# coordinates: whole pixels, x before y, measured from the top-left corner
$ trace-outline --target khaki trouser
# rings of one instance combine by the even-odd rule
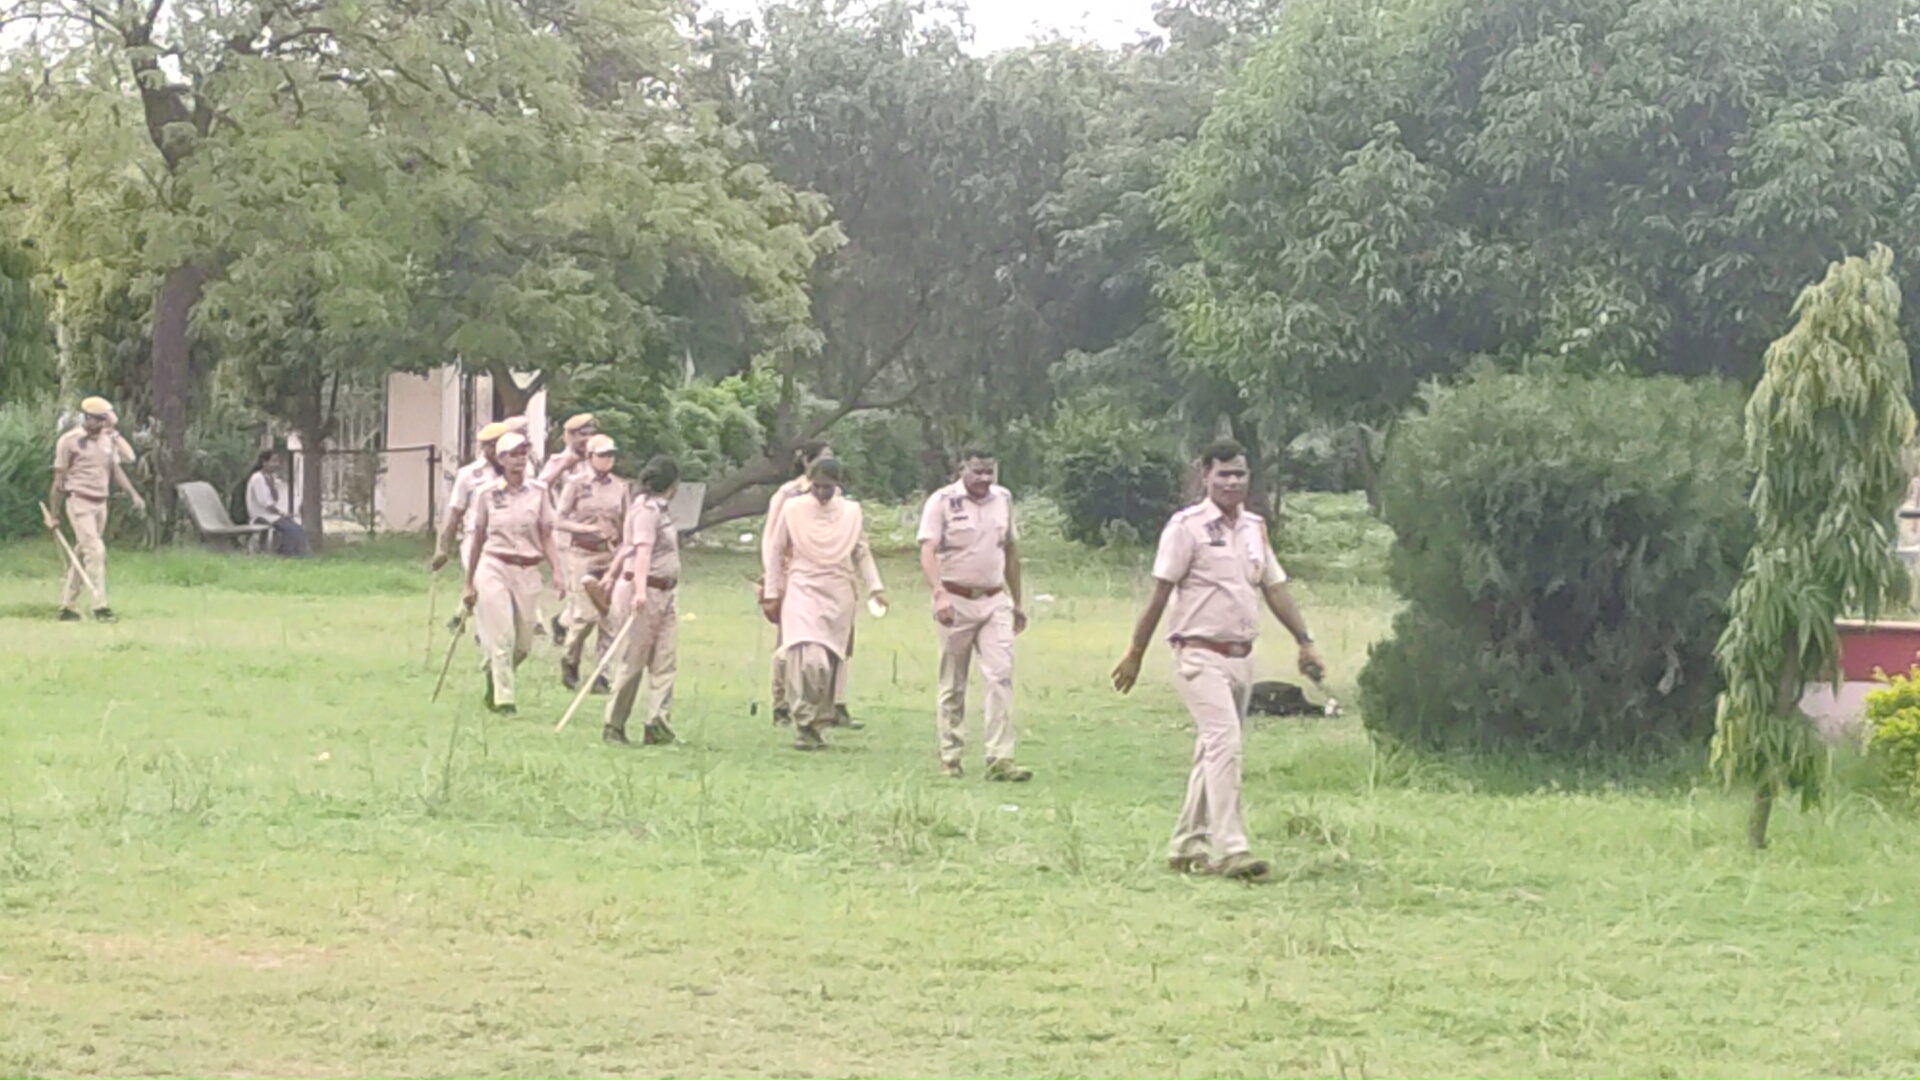
[[[1242,725],[1252,684],[1253,665],[1250,657],[1234,659],[1205,649],[1190,647],[1174,649],[1177,691],[1196,723],[1196,746],[1185,800],[1171,843],[1170,854],[1175,857],[1204,854],[1210,841],[1221,858],[1248,851],[1241,801]]]
[[[612,666],[612,693],[605,711],[605,727],[623,733],[645,676],[650,676],[651,688],[648,722],[665,722],[670,718],[677,670],[677,591],[647,587],[645,606],[639,611]],[[632,614],[631,599],[634,583],[621,582],[610,609],[621,614],[622,623]]]
[[[791,708],[788,679],[788,655],[783,648],[779,630],[776,625],[776,639],[771,668],[771,700],[775,710]],[[833,705],[846,706],[849,662],[847,658],[842,658],[836,663],[833,693]]]
[[[564,566],[563,573],[569,588],[563,620],[568,632],[565,643],[564,662],[571,666],[579,666],[587,639],[597,627],[598,639],[595,660],[604,654],[616,630],[611,611],[603,616],[582,587],[589,576],[598,576],[611,565],[614,555],[612,550],[596,552],[573,548],[558,553]]]
[[[65,512],[76,536],[74,546],[80,563],[92,581],[94,608],[107,607],[106,549],[104,539],[109,507],[105,501],[96,502],[69,495],[65,501]],[[78,601],[85,584],[77,571],[69,566],[62,593],[61,609],[73,609]]]
[[[786,700],[792,710],[793,723],[796,729],[817,735],[835,720],[835,688],[842,683],[839,677],[846,667],[845,662],[826,646],[817,642],[799,642],[785,649]]]
[[[1014,605],[1011,595],[1004,590],[994,596],[971,599],[951,595],[954,620],[952,627],[935,623],[940,647],[937,722],[940,758],[944,763],[960,763],[965,743],[966,696],[972,660],[977,653],[985,691],[985,748],[987,760],[1013,759],[1015,742],[1012,720],[1014,645]]]
[[[502,706],[515,704],[515,669],[531,652],[536,605],[543,588],[538,566],[517,567],[483,552],[475,572],[477,633],[492,683],[494,705]]]

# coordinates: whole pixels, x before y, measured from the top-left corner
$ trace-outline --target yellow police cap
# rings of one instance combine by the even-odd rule
[[[82,413],[91,416],[105,416],[113,412],[113,407],[107,399],[97,396],[90,396],[83,400],[80,406]]]
[[[522,415],[507,418],[502,422],[507,431],[525,433],[529,428],[530,422],[526,416]]]
[[[578,431],[580,428],[592,425],[595,419],[592,413],[579,413],[566,420],[563,426],[565,431],[570,433]]]
[[[479,441],[485,443],[497,441],[509,431],[504,424],[493,422],[481,428],[477,436]]]
[[[497,453],[502,456],[527,448],[529,444],[526,437],[516,432],[510,431],[500,437],[497,448]]]
[[[586,444],[586,450],[589,455],[605,453],[613,453],[617,448],[613,438],[604,434],[596,434],[589,439]]]

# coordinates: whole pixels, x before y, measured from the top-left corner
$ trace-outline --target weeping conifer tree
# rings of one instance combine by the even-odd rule
[[[1773,801],[1782,792],[1799,795],[1803,808],[1819,803],[1826,757],[1797,703],[1807,683],[1838,678],[1839,643],[1834,619],[1851,612],[1872,620],[1905,588],[1906,576],[1894,553],[1893,522],[1907,485],[1900,452],[1914,430],[1908,355],[1898,326],[1901,298],[1888,248],[1876,244],[1868,259],[1853,258],[1831,265],[1824,280],[1803,290],[1793,309],[1795,325],[1765,353],[1765,371],[1748,404],[1745,423],[1748,460],[1758,476],[1751,497],[1757,535],[1729,604],[1729,621],[1715,652],[1725,688],[1718,700],[1713,757],[1729,783],[1751,783],[1755,789],[1747,836],[1754,848],[1764,848]]]

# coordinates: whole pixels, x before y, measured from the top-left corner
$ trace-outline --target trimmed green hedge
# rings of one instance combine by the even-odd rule
[[[1383,479],[1384,517],[1395,533],[1391,577],[1407,603],[1389,640],[1375,646],[1359,681],[1366,724],[1375,733],[1419,746],[1559,751],[1622,749],[1657,740],[1702,741],[1711,733],[1716,682],[1712,654],[1751,534],[1738,394],[1727,384],[1660,378],[1483,373],[1430,398],[1428,410],[1397,432]]]

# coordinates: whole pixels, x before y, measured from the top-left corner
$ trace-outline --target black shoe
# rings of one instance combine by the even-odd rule
[[[552,640],[556,645],[563,644],[566,640],[566,631],[563,627],[561,617],[556,615],[550,621]]]
[[[78,622],[82,621],[82,616],[75,610],[68,608],[64,608],[59,611],[58,621],[65,622]]]
[[[862,722],[857,721],[852,718],[848,709],[845,705],[836,705],[834,716],[830,724],[831,726],[848,730],[863,730],[866,725]]]
[[[577,691],[580,680],[580,674],[578,664],[563,661],[561,665],[562,684],[567,691]]]
[[[596,678],[593,683],[591,688],[590,693],[598,695],[605,695],[611,693],[611,686],[607,676],[603,675]]]
[[[1244,852],[1226,856],[1213,866],[1213,872],[1224,878],[1254,883],[1264,883],[1272,879],[1269,864]]]
[[[93,614],[96,621],[108,623],[116,622],[117,618],[110,608],[103,606],[94,609]]]
[[[631,747],[635,745],[629,741],[623,729],[611,727],[604,727],[602,737],[604,743],[621,747]]]
[[[643,733],[643,745],[666,745],[675,742],[675,735],[669,726],[663,721],[656,720],[646,724]]]
[[[505,704],[492,706],[494,712],[498,715],[505,716],[517,716],[517,710],[516,706],[512,704]]]
[[[806,752],[818,751],[827,749],[827,744],[817,731],[807,728],[800,728],[794,744],[794,750]]]
[[[792,722],[790,707],[778,706],[773,709],[773,722],[775,726],[790,726]]]
[[[995,759],[988,762],[986,775],[988,780],[1004,782],[1026,782],[1032,779],[1032,771],[1016,763],[1011,759]]]

